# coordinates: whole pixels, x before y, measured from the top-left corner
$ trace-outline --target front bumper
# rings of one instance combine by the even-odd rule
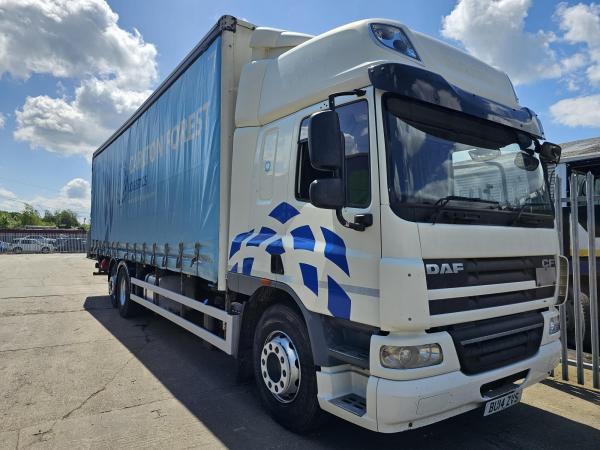
[[[560,354],[560,341],[555,340],[541,346],[534,357],[498,369],[475,375],[467,376],[459,370],[425,378],[406,380],[391,380],[346,369],[342,365],[338,368],[323,368],[317,375],[320,405],[323,409],[365,428],[385,433],[398,432],[423,426],[445,419],[482,406],[489,398],[483,396],[480,392],[482,385],[527,370],[528,374],[525,380],[517,389],[522,389],[546,378],[559,362]],[[366,407],[365,413],[360,416],[336,407],[331,401],[345,392],[361,390],[365,393]]]

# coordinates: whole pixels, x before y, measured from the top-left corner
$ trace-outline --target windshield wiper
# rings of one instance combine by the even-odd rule
[[[433,204],[434,210],[430,216],[431,224],[435,224],[437,219],[442,211],[446,208],[447,204],[452,201],[460,201],[476,203],[482,203],[492,205],[496,208],[500,208],[500,203],[496,201],[477,198],[449,195],[450,196],[443,197],[439,199]]]
[[[516,215],[514,219],[511,221],[510,226],[514,225],[519,222],[524,211],[526,207],[540,206],[544,206],[543,204],[537,203],[532,203],[528,201],[523,204],[517,209],[512,210],[516,211]]]
[[[531,207],[537,205],[542,205],[539,203],[532,202],[533,199],[541,195],[543,193],[539,190],[537,190],[525,198],[524,203],[519,206],[518,209],[514,209],[517,213],[514,219],[511,221],[510,226],[514,225],[518,223],[526,207]]]

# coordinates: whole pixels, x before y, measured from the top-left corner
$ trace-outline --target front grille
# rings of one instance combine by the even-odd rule
[[[521,282],[528,281],[536,281],[536,269],[544,267],[542,261],[549,259],[554,260],[554,255],[528,256],[504,258],[485,258],[424,260],[425,268],[430,267],[434,270],[426,270],[426,280],[428,289],[436,289]],[[463,270],[444,270],[445,266],[452,269],[456,263],[462,264]]]
[[[553,297],[555,289],[554,286],[543,287],[519,291],[480,295],[474,296],[455,298],[430,300],[429,305],[430,315],[436,315],[461,312],[515,304]]]
[[[452,337],[461,366],[461,371],[467,375],[471,375],[499,368],[531,357],[538,351],[542,336],[544,324],[543,316],[539,311],[514,315],[449,326],[444,328]]]

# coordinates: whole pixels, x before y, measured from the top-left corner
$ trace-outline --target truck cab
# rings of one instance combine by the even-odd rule
[[[254,55],[276,55],[255,58],[242,69],[235,113],[236,123],[232,159],[228,287],[249,298],[262,291],[279,291],[294,299],[307,323],[316,371],[320,408],[375,431],[392,432],[417,427],[472,409],[503,393],[519,390],[546,377],[559,361],[556,267],[559,251],[551,200],[540,154],[543,130],[535,113],[519,105],[509,78],[503,73],[455,49],[393,21],[376,19],[356,22],[313,38],[267,29],[256,29],[250,43]],[[280,401],[294,391],[276,392],[274,378],[264,370],[264,388]],[[264,356],[271,355],[267,339]]]

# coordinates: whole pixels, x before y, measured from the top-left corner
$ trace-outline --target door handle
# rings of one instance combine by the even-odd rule
[[[354,222],[362,226],[364,228],[362,229],[369,227],[373,225],[373,215],[370,213],[367,213],[363,214],[355,215],[354,220]]]

